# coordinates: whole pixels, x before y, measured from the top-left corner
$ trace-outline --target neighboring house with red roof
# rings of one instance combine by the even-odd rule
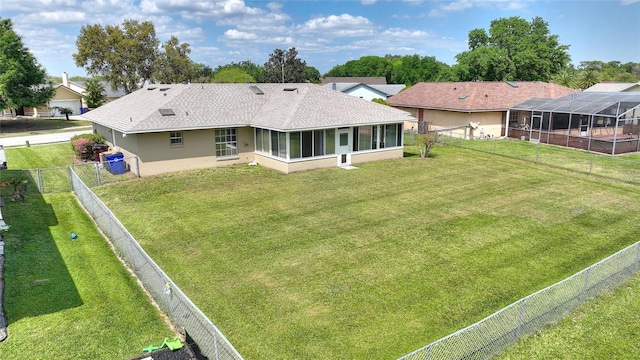
[[[531,98],[539,98],[554,99],[579,91],[567,87],[551,83],[539,82],[423,82],[415,85],[386,100],[391,106],[408,111],[418,120],[418,130],[441,130],[450,129],[460,136],[467,138],[506,136],[506,131],[510,116],[509,110],[512,106]],[[407,124],[407,128],[411,128],[411,124]]]
[[[138,175],[144,176],[179,171],[239,164],[255,163],[287,173],[318,168],[334,167],[403,157],[403,123],[416,121],[406,112],[349,95],[313,84],[195,84],[151,85],[85,113],[82,117],[93,122],[93,131],[106,138],[111,149],[122,153],[125,158],[138,157],[130,166]]]

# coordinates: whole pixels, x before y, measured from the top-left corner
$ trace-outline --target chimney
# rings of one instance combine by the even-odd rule
[[[337,90],[337,86],[335,82],[333,83],[332,84],[332,90]]]
[[[63,72],[62,77],[62,83],[65,87],[69,88],[69,81],[68,74],[65,72]]]

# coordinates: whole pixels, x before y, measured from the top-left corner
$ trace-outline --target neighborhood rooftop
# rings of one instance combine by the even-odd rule
[[[407,112],[354,97],[318,85],[302,83],[298,84],[196,84],[154,85],[144,88],[89,112],[85,116],[93,122],[108,126],[124,133],[136,133],[244,126],[254,126],[282,131],[329,127],[378,124],[391,121],[416,121]],[[170,109],[176,115],[166,116]]]
[[[519,103],[531,98],[556,98],[577,92],[577,90],[555,84],[542,82],[423,82],[415,85],[388,99],[388,101],[392,106],[473,112],[487,111],[506,110]]]
[[[640,107],[640,92],[633,93],[615,92],[582,92],[569,95],[556,99],[548,99],[532,98],[513,106],[512,110],[531,110],[560,113],[591,114],[598,114],[619,116],[632,109]]]

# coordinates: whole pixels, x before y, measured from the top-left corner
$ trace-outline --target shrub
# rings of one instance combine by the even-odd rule
[[[71,138],[71,142],[72,148],[74,152],[80,159],[85,160],[92,160],[94,155],[93,154],[93,146],[96,144],[105,144],[105,139],[101,135],[97,134],[81,134],[75,136]]]

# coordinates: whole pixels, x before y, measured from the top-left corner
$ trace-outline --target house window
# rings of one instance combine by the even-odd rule
[[[373,140],[372,136],[373,134],[373,126],[366,126],[357,128],[358,138],[358,150],[362,151],[363,150],[368,150],[372,149]]]
[[[287,149],[286,138],[287,133],[283,132],[276,131],[270,130],[271,151],[271,155],[283,158],[287,158]]]
[[[301,151],[300,132],[293,132],[289,134],[290,138],[290,158],[293,159],[300,158],[301,156]]]
[[[315,131],[314,132],[314,156],[320,156],[324,155],[324,131],[322,130],[317,130]]]
[[[302,133],[302,157],[312,157],[313,155],[313,132],[311,131],[305,131],[303,132]]]
[[[325,154],[330,155],[335,153],[335,129],[329,129],[325,130]]]
[[[394,123],[389,125],[385,125],[384,142],[384,147],[393,147],[397,146],[397,127]]]
[[[215,130],[216,152],[216,157],[229,157],[238,155],[237,146],[237,133],[235,128],[231,128],[227,129],[219,129]]]
[[[184,145],[183,144],[183,137],[182,132],[171,132],[169,133],[170,141],[170,146],[175,147]]]

